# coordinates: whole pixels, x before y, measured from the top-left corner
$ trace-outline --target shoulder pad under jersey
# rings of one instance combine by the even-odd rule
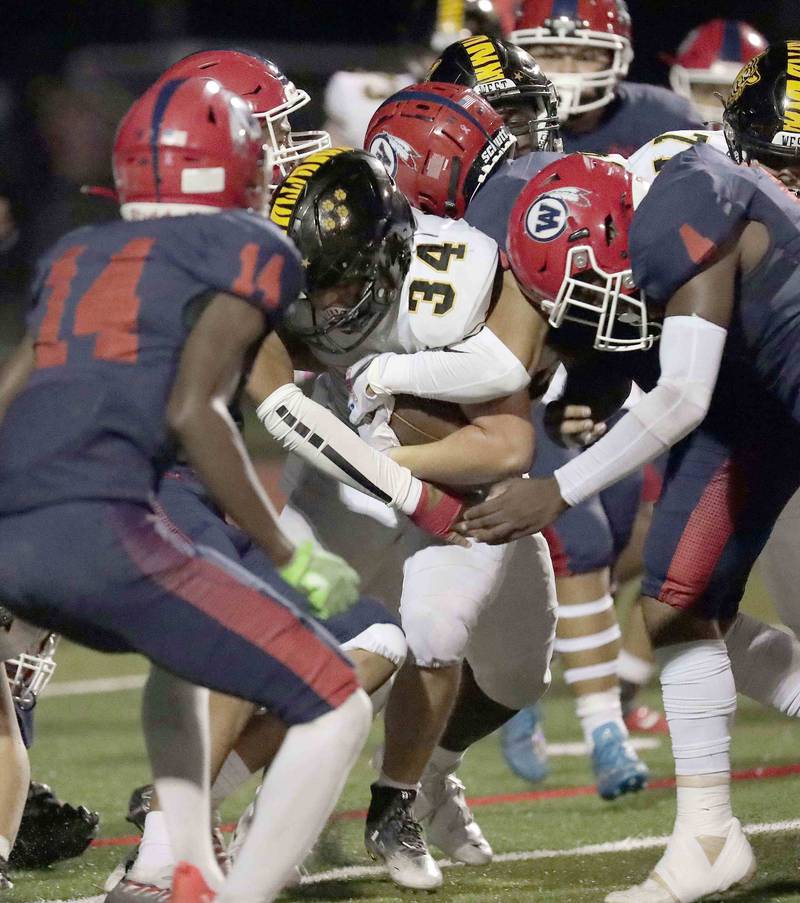
[[[401,302],[408,316],[408,324],[411,332],[422,348],[440,348],[457,343],[474,332],[486,320],[498,264],[498,247],[495,241],[462,220],[448,220],[414,211],[417,227],[411,266],[404,284]]]
[[[652,182],[669,159],[691,147],[700,144],[707,144],[723,153],[728,154],[723,131],[695,130],[679,130],[661,134],[644,145],[628,158],[628,166],[634,175],[648,182]]]

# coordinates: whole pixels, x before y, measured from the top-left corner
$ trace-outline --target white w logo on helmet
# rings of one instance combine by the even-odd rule
[[[550,242],[562,234],[566,227],[568,218],[568,209],[566,204],[562,199],[543,194],[529,208],[526,214],[525,223],[526,230],[532,239],[539,242]]]

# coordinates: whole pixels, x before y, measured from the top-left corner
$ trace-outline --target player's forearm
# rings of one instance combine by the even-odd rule
[[[223,401],[210,401],[204,405],[187,405],[180,411],[171,413],[170,425],[181,444],[190,462],[197,471],[220,509],[224,511],[269,554],[278,567],[288,563],[295,549],[279,527],[276,513],[256,474],[238,431]]]
[[[660,357],[662,373],[657,386],[643,397],[605,436],[554,473],[564,500],[571,505],[579,504],[653,460],[693,430],[706,416],[715,384],[726,339],[726,330],[699,317],[668,317],[665,322],[661,340]]]
[[[526,368],[517,357],[488,327],[484,327],[479,333],[444,350],[431,350],[408,354],[388,354],[379,356],[368,369],[368,381],[374,394],[393,395],[406,394],[462,404],[482,402],[514,393],[527,387],[530,379]]]
[[[501,414],[491,418],[492,422],[488,427],[472,424],[465,426],[443,439],[427,444],[392,449],[389,453],[394,460],[406,466],[416,475],[425,480],[446,486],[463,487],[482,485],[527,472],[531,465],[534,447],[534,434],[530,422],[509,414]]]
[[[26,334],[19,344],[4,362],[0,368],[0,420],[1,422],[10,404],[26,384],[35,364],[33,336]]]
[[[367,444],[345,424],[323,406],[304,396],[300,389],[292,385],[282,385],[270,394],[258,407],[257,414],[267,430],[287,451],[294,452],[326,475],[390,505],[406,514],[413,514],[420,499],[422,486],[409,470],[396,463]]]

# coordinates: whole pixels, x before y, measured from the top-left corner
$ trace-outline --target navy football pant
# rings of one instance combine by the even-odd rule
[[[629,542],[642,494],[644,472],[638,471],[586,502],[568,509],[543,533],[549,545],[556,578],[588,573],[612,566]],[[535,477],[549,477],[557,469],[581,452],[576,449],[566,449],[554,442],[545,431],[543,419],[545,406],[537,403],[534,408],[533,419],[536,435],[536,455],[530,474]]]
[[[270,586],[277,582],[284,585],[268,555],[243,531],[226,521],[190,468],[179,467],[165,474],[160,485],[156,508],[167,516],[165,523],[177,528],[186,540],[212,549],[243,566],[249,572]],[[339,643],[345,643],[375,624],[391,624],[399,627],[399,620],[377,600],[362,598],[351,608],[326,620],[318,619]],[[313,609],[303,594],[293,594],[298,609],[309,617],[314,617]]]
[[[353,668],[330,635],[300,611],[301,596],[281,581],[262,582],[213,550],[194,545],[165,530],[154,510],[143,504],[96,500],[68,502],[0,518],[0,575],[7,607],[22,618],[102,652],[140,652],[161,667],[192,683],[251,701],[266,708],[290,725],[311,721],[343,703],[358,686]]]
[[[645,574],[642,593],[703,618],[731,619],[735,616],[751,570],[784,506],[800,484],[800,428],[780,409],[776,409],[764,398],[748,405],[740,395],[724,399],[717,390],[711,410],[701,426],[670,450],[661,495],[655,509],[645,548]]]

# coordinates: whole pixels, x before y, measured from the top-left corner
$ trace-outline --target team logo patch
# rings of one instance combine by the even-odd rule
[[[739,99],[745,89],[760,82],[761,76],[758,67],[761,54],[750,60],[740,71],[734,81],[728,100],[728,105]]]
[[[420,154],[407,142],[388,133],[378,133],[369,145],[368,152],[379,159],[392,177],[396,177],[399,161],[403,162],[412,169],[416,168],[416,160],[420,158]]]
[[[525,220],[525,228],[530,237],[536,241],[544,243],[552,241],[561,235],[565,230],[567,225],[569,212],[568,207],[563,199],[550,195],[542,195],[528,209]]]

